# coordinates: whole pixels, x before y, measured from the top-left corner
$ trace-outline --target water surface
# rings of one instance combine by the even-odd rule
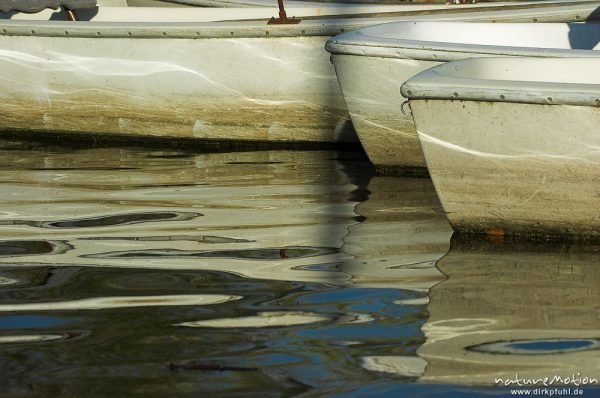
[[[531,377],[572,372],[599,377],[600,299],[599,247],[565,245],[545,247],[500,242],[454,240],[429,179],[376,176],[362,153],[314,151],[199,152],[142,148],[68,148],[3,139],[0,143],[0,372],[4,396],[224,396],[306,397],[329,396],[511,396],[493,386],[495,377],[508,377],[518,371]]]

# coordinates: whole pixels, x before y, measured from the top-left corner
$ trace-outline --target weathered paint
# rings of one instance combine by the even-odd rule
[[[412,100],[411,107],[430,174],[443,207],[451,224],[456,230],[482,232],[492,229],[502,229],[507,235],[600,237],[600,139],[596,131],[600,122],[600,108],[579,106],[443,100]]]
[[[383,169],[415,167],[426,167],[411,115],[403,113],[401,107],[405,99],[400,93],[400,84],[414,75],[426,69],[439,64],[438,62],[419,61],[403,59],[366,57],[358,56],[333,54],[332,59],[351,119],[361,143],[372,163]]]
[[[144,22],[133,23],[125,18],[91,22],[35,21],[0,21],[0,64],[5,83],[0,85],[0,99],[5,111],[0,122],[0,130],[46,132],[72,132],[113,136],[187,138],[224,141],[256,141],[305,143],[328,142],[357,142],[329,57],[323,47],[326,39],[332,35],[374,24],[410,18],[417,20],[451,20],[503,18],[561,18],[586,16],[597,6],[592,2],[568,2],[564,5],[546,3],[532,9],[522,5],[494,7],[492,12],[482,8],[442,10],[370,14],[372,18],[304,19],[299,25],[267,25],[265,20],[194,23],[177,13],[164,21],[160,20],[161,11],[148,11],[153,15]]]
[[[591,51],[597,43],[593,41],[600,33],[597,24],[589,23],[523,24],[435,22],[399,22],[365,28],[332,38],[326,45],[332,53],[332,58],[344,98],[358,136],[369,158],[378,168],[395,172],[408,168],[425,168],[426,165],[409,109],[405,104],[407,100],[400,92],[401,85],[416,74],[445,62],[474,57],[486,57],[503,55],[537,57],[600,57],[600,51]],[[500,12],[496,19],[504,20]]]
[[[327,142],[356,142],[332,67],[323,48],[325,37],[200,39],[120,39],[102,40],[83,38],[29,37],[25,40],[17,36],[3,37],[0,61],[4,82],[0,96],[4,111],[0,115],[1,130],[58,131],[111,135],[142,136],[247,141]]]

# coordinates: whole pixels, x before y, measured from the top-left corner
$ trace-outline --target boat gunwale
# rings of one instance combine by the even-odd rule
[[[466,51],[463,47],[445,46],[440,45],[437,49],[435,46],[420,47],[414,46],[387,48],[387,52],[382,50],[376,54],[352,52],[348,51],[342,53],[329,51],[334,55],[347,55],[371,57],[385,58],[406,59],[421,61],[449,62],[463,59],[471,57],[475,55],[483,57],[513,56],[518,57],[551,58],[568,57],[600,57],[600,50],[590,50],[547,48],[541,49],[533,47],[518,47],[486,45],[471,45],[472,51]]]
[[[401,94],[410,101],[421,100],[439,100],[514,103],[522,103],[544,105],[561,105],[595,107],[600,107],[600,84],[591,84],[545,81],[508,80],[488,78],[464,77],[460,73],[468,74],[468,71],[462,72],[456,68],[483,60],[481,58],[472,58],[450,63],[444,63],[422,72],[403,83],[400,89]],[[487,62],[528,61],[528,58],[501,57],[497,58],[484,58]],[[600,66],[600,58],[586,58],[594,61]],[[553,61],[569,61],[569,58],[557,58]],[[460,72],[452,75],[444,72],[448,70]]]
[[[51,37],[71,38],[120,39],[180,39],[241,38],[319,36],[331,36],[347,30],[366,26],[369,22],[339,20],[332,23],[323,23],[323,21],[310,21],[315,23],[304,23],[293,25],[267,25],[266,20],[253,21],[203,22],[199,23],[189,22],[149,23],[141,22],[89,22],[8,20],[0,22],[0,36]]]
[[[460,59],[447,55],[447,59],[443,58],[445,53],[449,54],[458,53],[464,54],[477,53],[485,53],[502,55],[502,52],[488,52],[490,48],[500,48],[531,49],[535,47],[514,47],[495,45],[467,44],[463,43],[439,42],[428,40],[414,40],[398,38],[382,37],[362,33],[358,30],[333,37],[327,41],[325,47],[328,52],[337,55],[349,55],[371,57],[443,61],[444,60]],[[440,18],[435,21],[423,19],[400,20],[389,23],[389,25],[400,24],[436,22],[481,23],[521,23],[525,22],[538,23],[577,23],[581,24],[585,23],[596,24],[600,22],[600,15],[594,13],[595,9],[590,11],[588,15],[582,18],[582,10],[574,10],[566,12],[539,14],[534,16],[529,13],[513,13],[509,11],[487,18],[475,18],[484,14],[472,14],[473,18],[466,18],[462,21],[451,18]],[[547,49],[564,51],[566,49]],[[600,11],[600,4],[596,3],[599,11]]]

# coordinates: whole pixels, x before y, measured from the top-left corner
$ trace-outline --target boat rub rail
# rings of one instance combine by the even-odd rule
[[[248,38],[314,36],[329,36],[339,34],[351,29],[355,29],[368,25],[367,21],[362,22],[358,21],[352,22],[341,20],[336,21],[302,22],[296,25],[266,25],[265,21],[257,22],[244,22],[176,23],[154,23],[96,22],[38,21],[5,20],[0,22],[0,35],[9,36],[67,37],[80,38],[115,38],[138,39],[189,39],[212,38],[234,38],[239,37]]]
[[[521,103],[543,105],[560,105],[600,107],[600,80],[590,83],[586,83],[580,79],[560,80],[563,69],[574,71],[573,66],[580,62],[592,67],[600,65],[600,57],[579,58],[556,58],[552,59],[552,67],[545,69],[546,75],[534,81],[536,72],[544,70],[546,63],[543,58],[538,59],[518,58],[482,58],[462,60],[440,65],[432,69],[423,71],[402,84],[400,91],[403,96],[411,101],[420,100],[444,100]],[[490,70],[495,62],[502,62],[503,71],[494,73],[498,76],[477,76],[477,70]],[[524,69],[523,60],[537,67],[533,71]],[[470,64],[475,64],[479,68],[469,69]]]

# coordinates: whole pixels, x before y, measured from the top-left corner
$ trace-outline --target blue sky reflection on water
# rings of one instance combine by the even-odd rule
[[[64,325],[70,322],[68,319],[50,316],[26,315],[16,315],[12,316],[4,316],[0,317],[0,329],[8,330],[11,329],[38,329]]]
[[[517,342],[511,343],[511,346],[517,349],[527,350],[536,352],[540,352],[556,350],[563,350],[580,349],[592,347],[595,343],[593,341],[585,340],[556,340],[554,341],[544,341],[522,342]]]

